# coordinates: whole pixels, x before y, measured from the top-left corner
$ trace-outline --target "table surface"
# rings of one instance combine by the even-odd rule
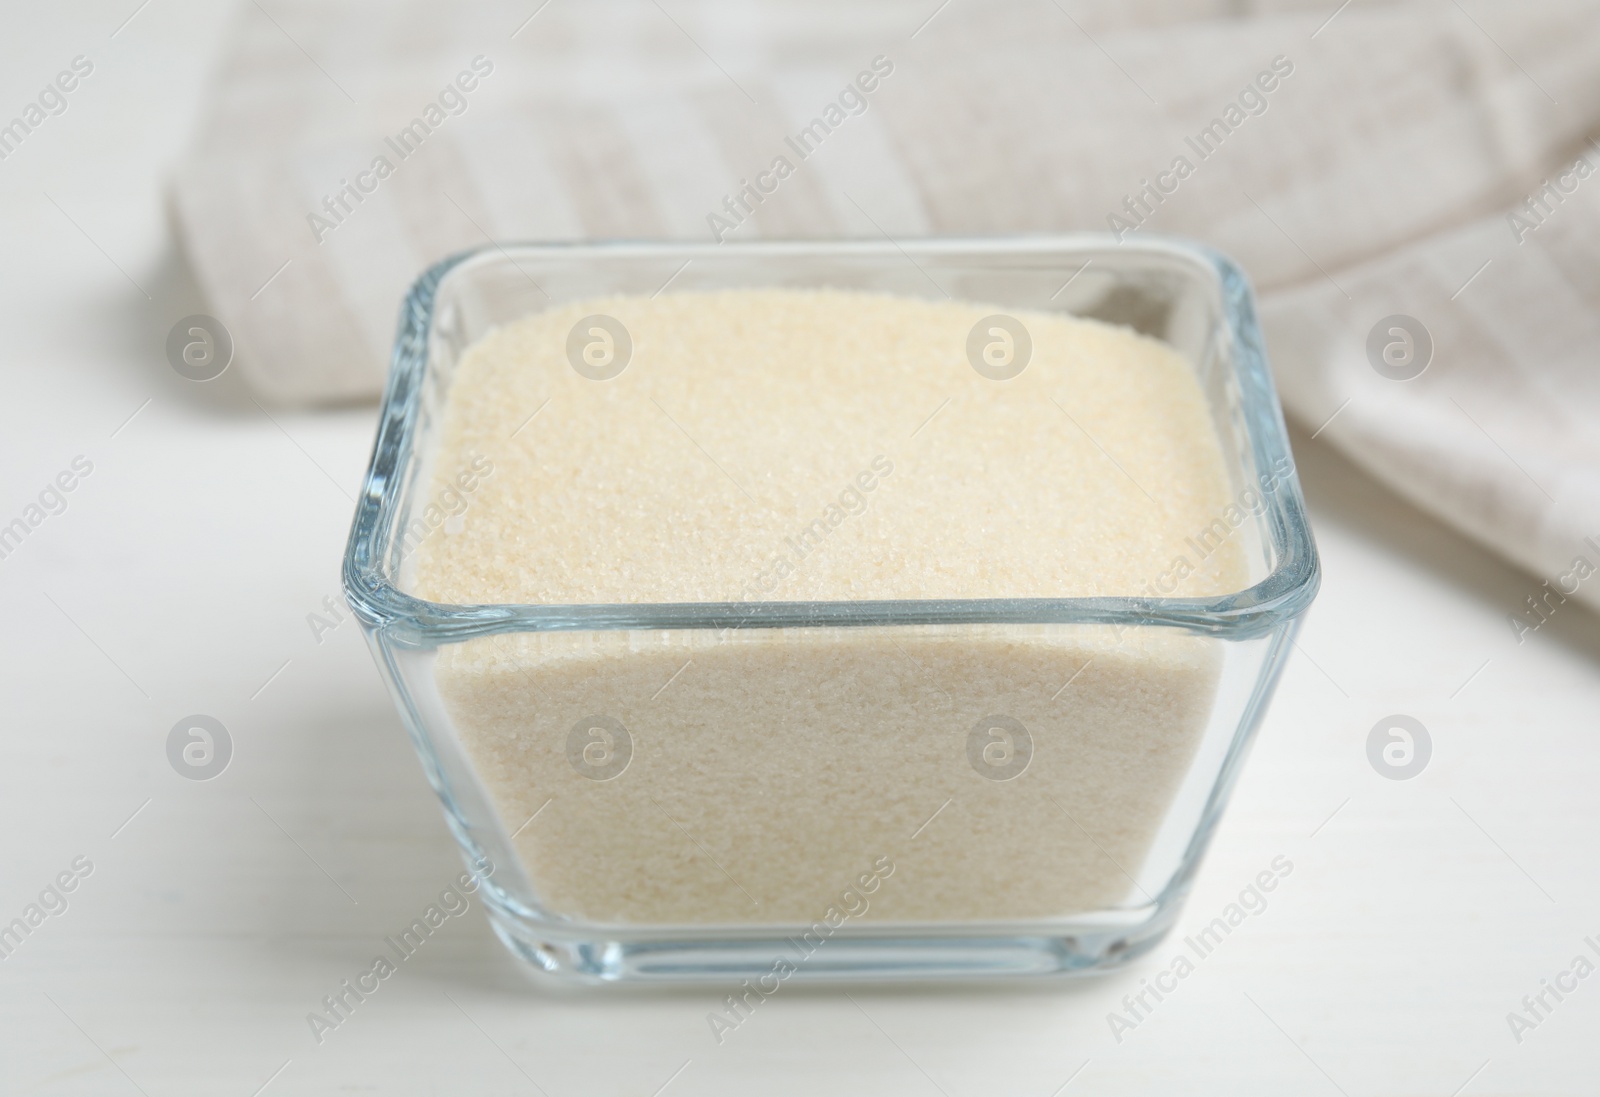
[[[1570,606],[1520,644],[1506,619],[1538,583],[1405,505],[1317,441],[1295,438],[1326,577],[1177,933],[1205,924],[1280,854],[1294,870],[1256,913],[1133,1030],[1114,1035],[1106,1016],[1180,950],[1178,935],[1127,971],[1045,988],[788,989],[719,1046],[706,1024],[714,990],[556,994],[528,986],[475,908],[438,935],[345,1024],[316,1043],[305,1018],[459,869],[457,852],[354,624],[315,637],[306,620],[338,592],[338,562],[374,423],[374,409],[264,414],[229,375],[205,386],[180,379],[164,360],[166,330],[200,305],[163,216],[162,180],[186,136],[227,14],[218,6],[155,4],[114,39],[126,1],[64,12],[15,6],[0,17],[0,109],[28,100],[38,71],[93,47],[99,84],[0,166],[0,361],[14,396],[0,401],[0,523],[9,522],[80,455],[93,470],[0,566],[6,763],[0,770],[0,922],[19,916],[60,873],[76,874],[67,909],[48,917],[0,966],[0,1092],[11,1094],[630,1094],[987,1093],[1592,1094],[1599,1072],[1600,979],[1575,979],[1536,1026],[1514,1034],[1507,1016],[1600,941],[1600,620]],[[179,777],[165,756],[168,729],[193,712],[222,720],[236,751],[226,773],[203,784]],[[1414,780],[1385,780],[1366,760],[1368,731],[1389,714],[1412,715],[1431,731],[1432,760]]]

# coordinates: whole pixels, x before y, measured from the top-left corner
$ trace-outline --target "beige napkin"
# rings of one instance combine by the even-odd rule
[[[1255,279],[1280,388],[1290,413],[1407,497],[1534,572],[1531,606],[1507,626],[1523,637],[1571,597],[1600,607],[1600,447],[1600,144],[1600,2],[1560,0],[1521,5],[1201,0],[874,3],[708,0],[531,1],[456,11],[413,0],[384,4],[269,0],[246,6],[193,148],[174,176],[173,205],[186,250],[215,311],[235,334],[240,369],[262,397],[291,405],[373,398],[384,377],[400,295],[425,264],[491,240],[602,237],[888,236],[1066,230],[1181,233],[1235,256]],[[798,169],[746,217],[733,194],[782,154]]]

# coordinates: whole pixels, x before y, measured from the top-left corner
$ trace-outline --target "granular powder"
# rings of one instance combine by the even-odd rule
[[[1218,441],[1192,366],[1169,346],[1120,327],[1049,313],[841,291],[768,289],[597,299],[552,308],[491,332],[460,357],[425,498],[437,498],[458,469],[492,462],[460,514],[423,539],[410,560],[409,589],[428,600],[456,603],[633,603],[1152,595],[1184,553],[1183,596],[1221,595],[1247,585],[1243,550],[1227,539],[1197,555],[1184,546],[1232,503]],[[975,625],[965,626],[560,632],[482,638],[440,649],[434,669],[440,697],[515,845],[540,904],[554,915],[616,924],[808,924],[877,855],[898,866],[863,916],[866,921],[984,921],[1046,918],[1148,901],[1133,882],[1210,716],[1223,656],[1216,640],[1166,630]],[[975,324],[1001,311],[1022,324],[1032,345],[1025,370],[1005,382],[981,375],[966,350]],[[620,322],[632,347],[621,374],[601,382],[579,374],[567,349],[575,325],[598,314]]]

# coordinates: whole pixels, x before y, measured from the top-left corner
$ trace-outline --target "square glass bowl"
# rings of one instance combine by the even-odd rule
[[[344,559],[343,586],[469,865],[492,865],[482,891],[495,932],[534,971],[575,983],[718,980],[760,996],[787,980],[1046,976],[1113,966],[1152,948],[1175,920],[1320,574],[1246,278],[1225,256],[1185,241],[1069,235],[910,242],[504,245],[452,257],[424,272],[405,300],[376,443]],[[749,601],[684,604],[435,604],[407,593],[406,555],[448,520],[450,507],[426,495],[455,367],[464,350],[491,329],[556,304],[601,296],[747,287],[829,287],[1050,310],[1121,324],[1170,344],[1192,365],[1223,452],[1232,501],[1222,520],[1248,559],[1248,586],[1222,597],[1159,597],[1171,584],[1155,574],[1142,596],[871,601]],[[699,700],[663,719],[639,694],[694,659]],[[941,688],[903,690],[897,651]],[[882,688],[902,689],[897,707],[881,704]]]

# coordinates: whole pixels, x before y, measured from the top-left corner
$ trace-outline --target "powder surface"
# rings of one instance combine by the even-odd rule
[[[561,306],[494,331],[463,355],[453,382],[435,466],[436,500],[476,457],[491,462],[455,532],[425,538],[416,553],[413,590],[435,601],[558,603],[1128,595],[1143,593],[1229,502],[1218,444],[1192,368],[1174,349],[1129,330],[1062,315],[1010,310],[1031,336],[1031,357],[1019,377],[997,382],[980,375],[967,358],[969,332],[1000,307],[831,291],[745,290],[596,300]],[[625,325],[633,345],[627,368],[611,381],[588,381],[568,361],[568,336],[580,318],[608,314]],[[1240,552],[1228,544],[1197,564],[1183,591],[1192,595],[1225,593],[1244,586]]]
[[[410,589],[433,601],[558,603],[1115,595],[1144,594],[1185,555],[1184,595],[1223,594],[1247,585],[1243,550],[1229,536],[1188,547],[1231,506],[1223,460],[1192,366],[1171,348],[1125,329],[1055,314],[835,291],[745,290],[596,300],[553,308],[492,332],[462,355],[449,395],[426,499],[434,502],[411,556]],[[1217,640],[1166,631],[1083,626],[965,627],[558,633],[487,637],[441,649],[433,671],[441,700],[518,853],[536,903],[554,916],[618,925],[814,924],[883,856],[897,866],[852,921],[939,922],[1051,918],[1149,900],[1133,882],[1206,728],[1224,656]],[[999,312],[1021,321],[1033,345],[1026,369],[1006,382],[980,376],[966,350],[975,324]],[[596,313],[622,322],[633,345],[625,371],[605,382],[581,377],[567,354],[573,326]],[[1007,781],[971,753],[975,729],[1022,727],[1032,754],[1025,771]],[[1000,760],[1016,743],[984,730]],[[587,764],[627,760],[617,775]]]

